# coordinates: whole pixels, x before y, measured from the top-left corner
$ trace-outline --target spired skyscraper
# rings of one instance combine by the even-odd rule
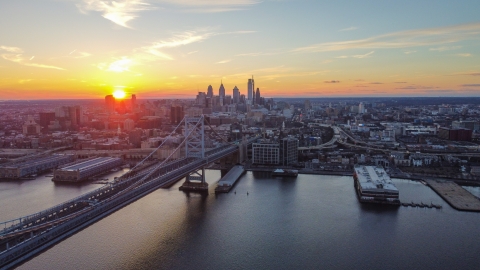
[[[221,85],[219,89],[219,93],[220,105],[222,106],[224,105],[225,97],[225,89],[223,85],[223,82],[221,82]]]
[[[253,76],[252,74],[252,79],[249,79],[248,82],[248,96],[247,98],[250,102],[250,104],[254,104],[254,81]]]

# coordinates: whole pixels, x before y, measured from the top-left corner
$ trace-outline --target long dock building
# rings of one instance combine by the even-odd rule
[[[9,163],[0,165],[0,178],[16,179],[29,176],[43,172],[70,163],[74,161],[74,155],[51,155],[53,156],[40,157],[42,158],[29,159],[14,163]]]
[[[53,181],[64,182],[79,182],[87,179],[87,178],[95,176],[106,172],[123,164],[121,158],[102,157],[98,157],[96,158],[90,159],[71,165],[55,170],[54,173]]]

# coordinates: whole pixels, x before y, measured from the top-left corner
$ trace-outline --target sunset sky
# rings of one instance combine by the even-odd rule
[[[137,98],[191,98],[211,84],[216,95],[222,80],[229,96],[236,85],[243,95],[247,93],[247,79],[254,75],[256,85],[265,97],[425,96],[480,96],[480,1],[476,0],[366,0],[362,1],[322,0],[121,0],[114,1],[83,0],[0,0],[0,99],[102,98],[116,90],[137,94]]]

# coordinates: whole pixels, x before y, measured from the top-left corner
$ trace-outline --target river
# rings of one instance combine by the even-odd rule
[[[247,172],[239,181],[230,194],[214,195],[214,187],[220,176],[220,171],[206,170],[207,180],[210,184],[209,195],[189,194],[179,191],[180,182],[167,189],[159,189],[81,231],[18,267],[18,269],[455,269],[480,269],[480,261],[478,253],[480,249],[480,213],[461,212],[453,209],[429,188],[414,181],[394,179],[402,201],[441,204],[443,209],[414,208],[408,207],[386,208],[375,205],[363,205],[358,202],[354,190],[352,177],[311,175],[300,175],[295,179],[270,178],[268,174]],[[56,185],[44,176],[36,180],[17,182],[0,182],[2,208],[0,214],[3,220],[38,211],[96,188],[99,184],[67,185]],[[480,194],[478,188],[469,188],[470,192]],[[111,179],[121,173],[117,172],[107,176]]]

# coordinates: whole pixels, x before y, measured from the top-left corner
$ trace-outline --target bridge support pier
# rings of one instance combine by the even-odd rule
[[[187,176],[185,181],[179,189],[183,191],[207,192],[208,192],[208,184],[205,180],[205,169],[203,166],[200,170],[192,172]]]

